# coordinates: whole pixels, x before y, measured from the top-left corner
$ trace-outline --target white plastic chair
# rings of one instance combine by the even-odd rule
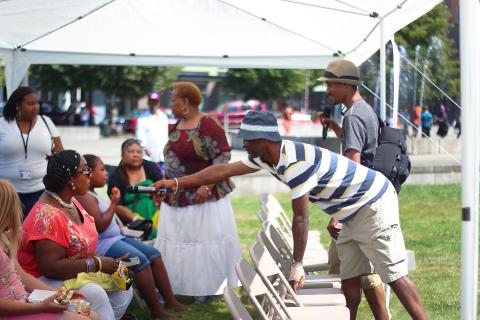
[[[263,319],[297,320],[317,320],[323,317],[333,320],[345,320],[349,319],[349,311],[346,307],[338,306],[304,307],[287,307],[280,298],[269,282],[264,283],[261,278],[252,267],[245,259],[242,259],[235,265],[237,274],[244,289],[257,310]],[[265,297],[264,307],[258,299],[258,296]]]
[[[328,252],[325,250],[321,251],[315,251],[315,254],[305,255],[303,260],[303,264],[305,272],[310,272],[325,271],[329,269],[328,258]],[[293,249],[290,247],[276,227],[270,224],[265,231],[267,236],[269,236],[273,243],[282,255],[286,255],[284,257],[290,261],[293,261]]]
[[[224,290],[224,299],[234,320],[253,320],[253,319],[250,315],[247,310],[233,290],[231,288],[225,287]]]
[[[338,274],[306,274],[305,279],[304,288],[341,288],[341,280]],[[285,259],[280,253],[269,238],[265,234],[265,230],[260,230],[257,234],[257,241],[265,247],[279,267],[283,274],[286,276],[290,273],[291,260]]]
[[[292,225],[289,217],[284,210],[276,198],[271,194],[262,194],[261,199],[262,206],[260,210],[263,213],[257,213],[262,223],[267,220],[274,224],[274,220],[278,225],[281,232],[283,232],[290,237],[292,236],[291,229]],[[320,230],[309,230],[308,235],[309,242],[320,245]]]
[[[302,289],[298,291],[298,294],[293,291],[288,281],[282,273],[269,253],[261,243],[255,243],[249,250],[252,260],[264,282],[269,282],[273,284],[277,280],[276,290],[281,297],[287,296],[289,300],[291,299],[296,306],[318,306],[333,305],[346,306],[346,301],[341,289],[337,288]]]

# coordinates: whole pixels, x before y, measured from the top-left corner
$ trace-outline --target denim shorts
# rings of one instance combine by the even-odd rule
[[[140,241],[130,238],[126,237],[122,239],[115,242],[106,253],[105,255],[116,259],[121,257],[127,253],[129,253],[129,258],[138,257],[141,263],[134,266],[128,268],[135,273],[139,272],[150,264],[152,260],[156,258],[161,256],[160,252],[155,248],[151,246],[146,245]]]

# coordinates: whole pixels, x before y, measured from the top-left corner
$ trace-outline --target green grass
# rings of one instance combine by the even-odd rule
[[[400,214],[403,232],[407,248],[415,252],[417,269],[411,272],[410,277],[416,283],[430,319],[459,319],[460,305],[460,185],[438,185],[436,186],[404,186],[400,195]],[[259,196],[233,197],[232,202],[237,222],[237,226],[244,256],[248,257],[248,247],[255,242],[256,234],[260,227],[256,213],[260,207]],[[189,310],[182,313],[183,319],[189,320],[216,319],[231,319],[228,310],[221,297],[217,297],[213,302],[201,305],[192,304]],[[328,216],[315,207],[311,206],[310,215],[310,228],[321,230],[323,246],[328,246],[329,240],[325,227],[328,220]],[[394,319],[410,319],[393,293],[390,308]],[[357,319],[372,319],[371,313],[365,300],[361,304]],[[129,310],[137,315],[138,319],[149,319],[148,312],[140,309],[133,303]],[[291,213],[288,194],[276,194],[277,197],[287,212]],[[185,297],[179,297],[186,302],[191,302]],[[247,300],[244,295],[241,300],[246,304]],[[248,308],[253,313],[254,309]]]

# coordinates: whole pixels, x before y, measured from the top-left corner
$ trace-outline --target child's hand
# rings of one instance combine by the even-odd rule
[[[113,187],[111,191],[111,193],[110,200],[111,198],[111,203],[115,205],[118,204],[119,200],[120,200],[121,194],[118,188],[117,187]]]
[[[55,303],[54,300],[55,299],[55,295],[46,299],[39,303],[39,308],[44,312],[60,313],[66,310],[67,310],[68,304],[63,304]]]

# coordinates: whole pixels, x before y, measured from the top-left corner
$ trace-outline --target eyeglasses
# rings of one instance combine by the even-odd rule
[[[77,175],[79,173],[84,175],[86,176],[90,176],[92,171],[91,168],[87,167],[85,169],[81,171],[77,171]]]

